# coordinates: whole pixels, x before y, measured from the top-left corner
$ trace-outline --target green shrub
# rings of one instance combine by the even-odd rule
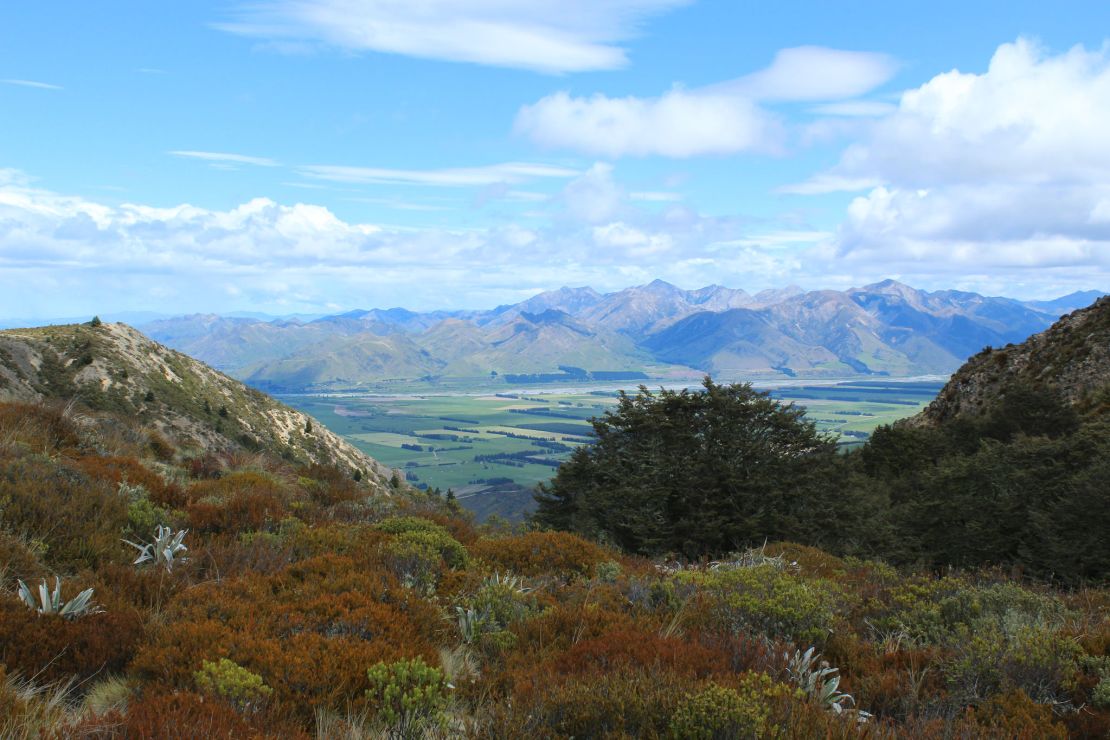
[[[678,572],[674,577],[680,585],[684,583],[698,585],[706,602],[707,616],[713,626],[735,633],[753,631],[806,644],[822,643],[832,631],[836,593],[834,585],[822,579],[806,581],[770,565],[760,565],[753,567],[725,568],[714,570]]]
[[[675,711],[670,724],[670,735],[677,740],[728,740],[763,736],[775,702],[794,696],[796,692],[784,685],[775,683],[766,674],[748,673],[742,677],[737,689],[711,684],[699,691],[688,695]]]
[[[495,574],[486,579],[480,588],[460,606],[456,607],[459,630],[464,643],[477,646],[488,655],[500,654],[512,649],[516,642],[516,636],[508,630],[509,626],[535,612],[537,608],[536,599],[517,577]]]
[[[963,627],[956,650],[958,654],[946,665],[946,676],[951,690],[964,701],[975,702],[995,694],[1020,689],[1035,701],[1045,703],[1062,701],[1074,687],[1078,671],[1078,660],[1081,650],[1075,640],[1043,626],[1023,624],[1008,630],[994,626],[980,627],[972,632]]]
[[[226,658],[222,658],[217,662],[203,661],[201,670],[194,673],[195,683],[200,691],[226,700],[241,710],[258,709],[274,691],[264,683],[262,677]]]
[[[442,671],[429,666],[420,658],[389,663],[380,662],[368,670],[369,688],[366,692],[367,699],[379,719],[389,727],[391,737],[407,739],[422,737],[426,731],[445,728],[447,720],[445,712],[448,702],[448,684]]]
[[[449,567],[456,569],[466,568],[468,557],[465,547],[452,536],[445,527],[429,520],[418,517],[392,517],[375,525],[375,529],[394,536],[403,541],[421,543],[429,545],[435,549]]]

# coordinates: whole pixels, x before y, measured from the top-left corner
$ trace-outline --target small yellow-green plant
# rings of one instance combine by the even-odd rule
[[[446,528],[432,521],[418,517],[391,517],[374,526],[378,530],[395,536],[404,541],[425,543],[436,550],[449,567],[456,569],[464,568],[467,564],[468,558],[467,552],[463,545],[453,538]]]
[[[427,665],[420,657],[410,660],[404,660],[388,663],[381,662],[368,669],[369,688],[366,693],[367,700],[380,721],[388,727],[390,737],[396,740],[408,740],[422,737],[426,731],[445,728],[447,723],[446,711],[449,686],[442,671]]]
[[[823,579],[806,580],[769,564],[761,564],[753,567],[724,567],[714,570],[692,570],[678,572],[673,576],[679,584],[696,585],[707,598],[711,617],[716,626],[735,633],[754,631],[803,643],[823,643],[831,633],[834,619],[835,587]]]
[[[264,683],[262,677],[226,658],[222,658],[217,662],[203,661],[201,670],[194,673],[194,681],[201,692],[225,699],[244,711],[254,710],[262,706],[272,693],[272,689]]]
[[[689,694],[676,710],[670,722],[670,736],[676,740],[731,740],[742,738],[763,737],[774,703],[796,696],[796,691],[775,682],[764,673],[750,673],[743,676],[737,689],[711,684],[699,691]]]

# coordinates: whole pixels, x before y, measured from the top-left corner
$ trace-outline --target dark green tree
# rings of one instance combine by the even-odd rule
[[[818,432],[801,409],[780,402],[746,384],[719,385],[706,377],[703,391],[650,391],[642,385],[636,395],[621,393],[616,409],[593,421],[596,442],[580,448],[562,465],[550,485],[539,488],[534,524],[602,537],[633,553],[676,553],[691,557],[723,552],[768,540],[797,539],[813,542],[835,520],[843,520],[836,534],[842,543],[853,538],[867,507],[851,511],[858,489],[850,485],[849,476],[861,477],[837,460],[835,440]]]

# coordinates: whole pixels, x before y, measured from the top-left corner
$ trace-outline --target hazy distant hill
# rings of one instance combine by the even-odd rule
[[[845,291],[803,291],[795,286],[753,294],[717,285],[688,291],[658,280],[605,295],[587,287],[558,289],[488,311],[414,312],[402,308],[358,310],[307,321],[267,321],[199,315],[153,322],[145,327],[155,338],[261,387],[284,390],[355,386],[380,380],[559,372],[559,366],[573,366],[589,371],[646,371],[684,377],[705,373],[762,377],[840,377],[877,374],[899,376],[953,372],[968,357],[985,347],[1017,342],[1048,327],[1063,310],[1100,293],[1076,293],[1053,301],[1027,302],[958,291],[921,291],[891,280]]]
[[[127,325],[106,323],[96,326],[86,324],[0,331],[0,402],[78,401],[92,409],[112,412],[158,429],[175,441],[176,445],[210,451],[245,449],[265,450],[291,460],[309,463],[332,463],[369,475],[368,482],[385,485],[393,473],[307,416],[190,357],[156,343]]]

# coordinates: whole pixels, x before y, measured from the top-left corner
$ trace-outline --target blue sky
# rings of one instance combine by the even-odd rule
[[[41,317],[130,310],[314,312],[397,304],[416,309],[494,306],[566,284],[613,290],[661,277],[689,289],[714,282],[750,290],[785,286],[844,288],[892,276],[922,288],[959,288],[1035,299],[1110,285],[1110,7],[1103,3],[761,3],[667,0],[427,0],[420,2],[309,0],[78,3],[45,1],[0,7],[0,316]]]

